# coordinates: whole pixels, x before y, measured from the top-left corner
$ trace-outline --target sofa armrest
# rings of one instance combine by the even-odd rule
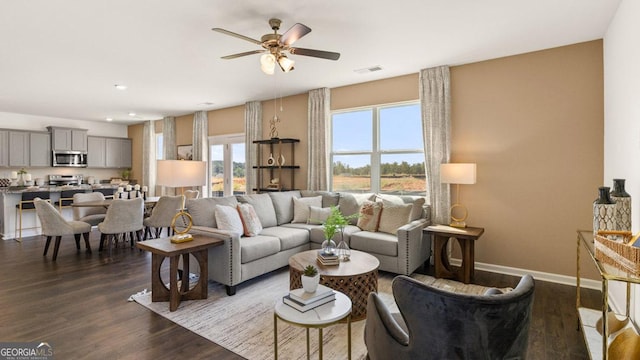
[[[423,239],[423,234],[422,230],[430,224],[429,219],[423,218],[411,222],[399,228],[397,232],[398,244],[398,259],[401,271],[405,275],[409,275],[429,258],[431,251],[431,244],[430,239]]]
[[[210,227],[194,226],[190,232],[195,234],[213,237],[224,241],[223,245],[214,247],[209,249],[208,270],[208,274],[209,280],[213,280],[225,285],[233,286],[241,282],[241,259],[240,234],[233,232]]]

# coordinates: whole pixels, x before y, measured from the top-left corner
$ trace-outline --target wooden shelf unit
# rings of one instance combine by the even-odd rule
[[[256,180],[257,188],[252,189],[259,193],[263,192],[284,191],[293,190],[295,183],[295,174],[297,169],[300,169],[300,166],[296,165],[295,154],[295,144],[300,142],[300,139],[286,138],[273,138],[269,139],[252,141],[257,147],[257,153],[256,153],[258,164],[252,168],[257,169],[257,176]],[[272,178],[278,178],[280,187],[276,189],[268,187]],[[271,165],[265,164],[265,155],[271,154],[275,160],[275,164]],[[289,176],[288,188],[283,186],[283,171],[286,175],[287,171]],[[285,157],[285,165],[280,165],[278,160],[285,152],[290,158]],[[268,152],[264,152],[266,146],[268,146]],[[268,177],[265,177],[265,172],[268,172]],[[289,148],[287,153],[286,148]]]

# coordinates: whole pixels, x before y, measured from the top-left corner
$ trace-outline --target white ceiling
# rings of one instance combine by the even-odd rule
[[[285,0],[2,0],[0,4],[0,112],[7,112],[96,121],[111,117],[115,122],[128,123],[238,105],[251,101],[302,93],[318,87],[335,87],[417,72],[421,69],[445,64],[456,65],[587,41],[602,38],[620,0],[378,0],[361,1],[329,0],[316,1]],[[259,70],[259,54],[223,61],[220,56],[258,49],[257,45],[212,31],[212,27],[219,27],[257,39],[271,31],[267,20],[273,17],[283,19],[281,34],[298,21],[314,30],[294,46],[339,52],[343,55],[336,61],[292,55],[296,63],[294,72],[285,74],[276,69],[276,74],[268,77]],[[380,65],[383,71],[359,74],[353,70]],[[115,90],[114,84],[127,84],[127,91]]]

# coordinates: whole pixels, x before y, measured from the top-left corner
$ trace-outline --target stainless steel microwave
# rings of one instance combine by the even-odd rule
[[[80,151],[59,151],[53,150],[52,161],[52,166],[57,167],[87,167],[87,153]]]

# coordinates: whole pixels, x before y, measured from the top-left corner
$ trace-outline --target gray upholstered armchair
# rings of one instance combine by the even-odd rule
[[[365,341],[370,359],[517,359],[525,359],[528,340],[528,333],[534,289],[534,281],[530,275],[525,275],[514,290],[504,293],[498,291],[480,295],[471,295],[454,293],[435,288],[405,276],[397,276],[392,283],[393,294],[401,314],[391,314],[376,293],[369,294],[365,334]]]

